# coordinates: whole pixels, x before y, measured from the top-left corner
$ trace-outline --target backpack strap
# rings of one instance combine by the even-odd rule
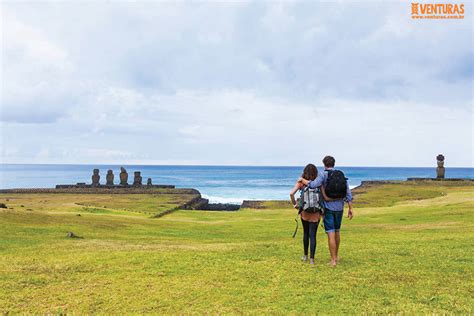
[[[293,232],[292,238],[296,238],[295,237],[297,233],[299,224],[298,223],[298,216],[300,213],[299,211],[298,214],[295,219],[294,219],[296,223],[296,227],[294,233]]]

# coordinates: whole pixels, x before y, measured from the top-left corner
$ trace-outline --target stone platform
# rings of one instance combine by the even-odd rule
[[[96,186],[84,184],[79,184],[73,185],[66,184],[62,185],[56,185],[56,189],[61,189],[82,188],[87,188],[108,189],[132,189],[136,188],[143,189],[141,188],[151,189],[156,188],[160,189],[165,188],[173,189],[176,187],[173,185],[142,185],[138,186],[132,185],[100,185]]]
[[[0,193],[11,193],[32,194],[51,193],[56,194],[56,193],[79,194],[189,194],[201,196],[198,190],[190,188],[170,188],[148,187],[144,186],[138,187],[120,187],[114,188],[103,186],[100,187],[75,187],[53,188],[26,188],[4,189],[0,189]]]

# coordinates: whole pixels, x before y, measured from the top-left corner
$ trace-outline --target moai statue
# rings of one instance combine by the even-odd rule
[[[106,185],[109,186],[113,186],[114,184],[114,176],[113,171],[109,169],[107,172],[106,179]]]
[[[99,181],[100,181],[99,169],[93,169],[92,182],[92,186],[98,186],[100,185]]]
[[[142,173],[139,171],[135,171],[134,174],[134,180],[133,185],[136,186],[141,186],[142,184],[142,178],[140,174]]]
[[[152,180],[153,179],[149,178],[147,180],[147,185],[148,187],[152,187]]]
[[[445,177],[445,172],[444,163],[445,157],[441,154],[440,154],[436,157],[437,161],[437,168],[436,170],[437,174],[437,178],[444,179]]]
[[[128,174],[125,168],[123,167],[121,167],[121,171],[119,175],[120,179],[120,185],[125,186],[129,185],[128,184]]]

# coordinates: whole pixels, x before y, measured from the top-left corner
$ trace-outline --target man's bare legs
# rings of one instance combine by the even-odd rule
[[[336,250],[336,261],[339,262],[339,258],[338,254],[340,243],[340,231],[336,231],[335,234]]]
[[[329,263],[333,266],[336,266],[337,264],[337,248],[338,246],[336,240],[336,233],[334,232],[329,232],[327,233],[328,237],[328,244],[330,252],[331,258],[331,263]]]

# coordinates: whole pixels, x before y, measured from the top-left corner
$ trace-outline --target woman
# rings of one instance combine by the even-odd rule
[[[301,220],[304,232],[303,237],[303,242],[304,254],[302,258],[303,262],[308,260],[308,248],[310,248],[310,264],[314,266],[314,258],[316,250],[316,235],[319,224],[321,217],[321,212],[311,212],[304,210],[301,213]],[[309,164],[304,168],[302,176],[303,178],[311,181],[317,178],[318,172],[316,166],[312,164]],[[291,189],[290,196],[291,202],[296,209],[300,209],[300,205],[296,202],[295,197],[296,192],[300,190],[302,195],[305,186],[300,182],[297,182],[292,190]]]

